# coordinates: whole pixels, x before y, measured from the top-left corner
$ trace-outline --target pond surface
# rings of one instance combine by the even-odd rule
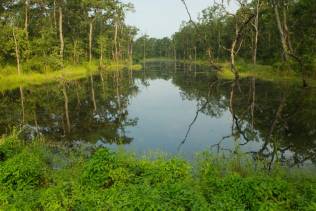
[[[178,64],[176,69],[172,63],[151,63],[146,65],[146,70],[130,73],[126,71],[120,74],[102,72],[82,80],[29,87],[22,87],[18,89],[4,92],[0,95],[0,134],[9,134],[13,128],[24,128],[26,138],[31,138],[37,134],[41,134],[53,143],[70,145],[75,142],[96,144],[113,148],[122,147],[140,153],[151,151],[161,151],[173,154],[179,154],[190,160],[198,152],[209,150],[216,152],[230,152],[241,151],[252,155],[258,158],[265,158],[295,165],[307,164],[316,165],[316,89],[303,89],[285,83],[281,84],[276,84],[253,79],[243,79],[238,82],[218,79],[214,71],[207,68]]]

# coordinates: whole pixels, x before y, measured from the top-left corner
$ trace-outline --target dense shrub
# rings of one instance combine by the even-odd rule
[[[0,183],[10,188],[20,190],[29,187],[38,187],[44,184],[45,180],[46,172],[45,164],[43,162],[40,157],[32,154],[33,153],[26,150],[19,154],[9,159],[3,163],[0,167]]]
[[[0,164],[0,210],[315,210],[316,204],[316,192],[315,177],[285,175],[281,171],[267,172],[261,169],[260,164],[256,165],[258,170],[253,170],[246,162],[242,162],[235,157],[228,159],[213,156],[205,152],[194,168],[190,163],[178,158],[167,159],[162,157],[156,158],[139,158],[123,153],[116,153],[106,149],[99,149],[90,159],[76,151],[73,155],[62,150],[58,153],[54,153],[42,144],[29,144],[23,147],[16,137],[12,136],[0,141],[0,151],[6,156]],[[52,169],[57,163],[62,162],[59,169]],[[61,156],[68,161],[60,161]]]
[[[12,157],[18,153],[22,150],[23,146],[22,142],[17,138],[18,136],[18,134],[14,133],[13,135],[9,136],[4,139],[0,139],[0,162],[3,161],[7,160],[7,159]]]
[[[34,57],[29,60],[23,64],[23,71],[26,72],[33,72],[42,73],[50,71],[54,71],[58,70],[62,68],[62,62],[57,55],[51,55],[44,58],[42,57]]]
[[[82,174],[82,180],[83,184],[84,184],[96,187],[109,186],[110,186],[113,181],[112,180],[110,176],[110,171],[116,168],[117,166],[117,160],[115,154],[107,149],[101,149],[88,161],[84,167],[84,170]]]

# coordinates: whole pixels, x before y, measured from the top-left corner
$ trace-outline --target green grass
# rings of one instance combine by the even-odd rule
[[[177,62],[188,64],[190,64],[205,65],[205,66],[210,65],[208,61],[204,60],[191,61],[187,60],[177,60]],[[174,59],[173,58],[161,57],[159,58],[149,58],[144,61],[148,62],[174,62]],[[140,62],[144,62],[143,60]]]
[[[255,170],[252,160],[245,158],[242,162],[239,155],[228,158],[213,156],[209,153],[203,153],[198,156],[194,165],[178,157],[152,156],[146,156],[141,158],[125,152],[114,152],[107,149],[99,149],[89,158],[78,149],[70,151],[56,146],[50,146],[48,142],[40,139],[26,145],[18,139],[18,133],[0,140],[0,210],[316,210],[316,178],[314,174],[292,174],[288,169],[276,168],[270,174],[262,169],[259,162]]]
[[[291,70],[277,70],[269,65],[264,65],[258,64],[256,65],[244,62],[244,61],[237,62],[237,67],[239,71],[240,78],[256,77],[258,79],[268,81],[284,83],[288,83],[298,85],[302,85],[302,79],[300,74],[295,72]],[[217,74],[219,78],[229,80],[234,80],[234,75],[231,70],[230,63],[223,61],[219,61],[216,65],[220,67],[222,71],[218,71]],[[211,64],[207,60],[199,59],[197,61],[181,60],[176,61],[187,64],[193,64],[205,66],[210,66]],[[145,61],[148,62],[174,62],[174,59],[170,58],[150,58]],[[316,87],[316,80],[315,75],[307,78],[308,85],[312,87]]]
[[[86,77],[87,75],[92,74],[98,71],[99,69],[97,62],[93,62],[90,64],[86,63],[79,65],[67,65],[64,69],[55,71],[51,71],[42,73],[30,72],[19,75],[16,72],[15,67],[9,66],[5,68],[0,70],[0,91],[8,90],[16,88],[20,86],[38,85],[60,81],[65,80],[75,80]],[[104,71],[113,71],[127,69],[137,70],[141,70],[142,66],[138,64],[132,65],[127,64],[129,63],[121,62],[117,65],[109,62],[105,66]]]
[[[2,75],[0,75],[0,91],[17,88],[17,87],[22,86],[37,85],[54,82],[62,80],[73,80],[78,79],[84,77],[90,73],[94,72],[98,69],[96,65],[80,65],[76,66],[67,66],[62,70],[44,73],[36,73],[32,72],[19,75],[15,74],[11,74],[6,76]]]
[[[105,69],[109,71],[115,71],[125,69],[136,71],[142,70],[142,65],[138,64],[121,63],[116,64],[115,62],[110,62],[112,63],[107,64]]]
[[[243,64],[245,63],[241,64],[237,64],[237,67],[239,71],[240,78],[243,78],[254,77],[261,80],[275,82],[280,83],[284,83],[296,85],[302,86],[302,79],[301,75],[293,71],[289,70],[282,71],[280,70],[275,70],[272,66],[264,65]],[[219,77],[220,78],[230,80],[234,79],[234,75],[231,70],[230,65],[229,63],[221,63],[222,70],[217,73]],[[309,86],[312,87],[316,87],[316,78],[314,77],[307,77],[306,80]]]
[[[300,76],[292,71],[284,71],[284,72],[273,70],[272,66],[266,65],[257,65],[241,63],[242,64],[237,64],[237,67],[239,71],[241,79],[242,78],[251,77],[255,77],[262,80],[274,81],[287,80],[300,80]],[[230,65],[229,63],[220,63],[221,68],[222,66],[222,71],[218,72],[218,75],[223,78],[228,79],[233,79],[234,75],[231,70]]]

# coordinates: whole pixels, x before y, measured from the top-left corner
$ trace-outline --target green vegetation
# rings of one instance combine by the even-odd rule
[[[282,83],[288,83],[297,85],[301,85],[302,76],[298,73],[289,69],[285,70],[280,69],[281,67],[269,65],[265,65],[248,63],[241,60],[236,62],[236,65],[239,70],[239,74],[240,78],[254,77],[261,80]],[[208,60],[199,59],[195,61],[185,60],[177,60],[178,63],[182,63],[190,65],[196,65],[210,67],[210,68],[214,67],[216,68],[218,77],[222,79],[233,80],[235,76],[231,69],[231,64],[227,62],[223,61],[219,61],[215,64],[211,64]],[[146,59],[146,62],[174,62],[174,59],[165,57],[159,58],[150,58]],[[312,77],[306,78],[306,80],[311,87],[316,87],[316,79],[313,75]]]
[[[105,1],[101,0],[86,1],[84,0],[71,0],[67,1],[55,0],[44,0],[40,2],[31,0],[5,0],[0,2],[0,90],[14,88],[20,85],[39,84],[54,81],[60,78],[67,80],[83,77],[87,74],[97,70],[99,65],[102,69],[113,70],[121,70],[125,68],[132,69],[141,69],[140,65],[132,65],[132,42],[137,33],[136,28],[125,24],[125,16],[126,12],[134,9],[132,4],[114,0]]]
[[[51,72],[51,71],[44,73],[40,73],[32,72],[19,75],[17,74],[12,74],[5,76],[4,76],[0,74],[0,90],[14,89],[15,88],[20,86],[20,85],[24,86],[33,85],[38,85],[46,83],[55,82],[61,80],[73,80],[81,78],[86,76],[90,73],[92,73],[98,70],[97,66],[93,64],[88,65],[87,63],[86,65],[68,66],[66,66],[63,70],[55,71]]]
[[[314,35],[316,28],[314,15],[316,10],[316,5],[314,0],[282,0],[278,1],[274,0],[225,1],[215,0],[213,4],[201,12],[198,21],[189,20],[183,23],[179,31],[175,33],[169,39],[168,37],[161,39],[151,38],[146,35],[141,37],[135,41],[135,53],[134,57],[137,59],[148,58],[168,58],[186,61],[193,63],[209,63],[222,66],[223,62],[225,67],[223,75],[229,78],[238,77],[239,73],[241,77],[245,76],[254,75],[264,79],[270,79],[285,77],[286,80],[303,81],[305,87],[309,84],[308,78],[316,79],[316,40]],[[227,1],[239,6],[236,13],[231,13]],[[250,69],[261,70],[257,73],[250,73]],[[242,66],[238,65],[238,60],[244,61]],[[270,66],[279,71],[272,72]],[[234,74],[229,74],[226,69],[228,69]],[[189,14],[191,9],[187,6],[188,12]],[[185,4],[186,0],[180,0]],[[252,66],[244,64],[253,64]]]
[[[169,38],[156,39],[145,35],[135,40],[138,29],[125,23],[126,13],[134,10],[133,4],[116,0],[0,0],[0,90],[3,94],[1,106],[0,135],[6,134],[17,125],[48,137],[26,142],[18,133],[0,138],[0,210],[316,210],[316,176],[313,172],[281,166],[289,153],[294,165],[304,164],[307,160],[315,164],[315,130],[314,93],[312,89],[293,90],[297,87],[278,87],[282,82],[301,83],[305,86],[316,86],[316,43],[315,0],[215,0],[212,5],[201,12],[197,22],[193,20],[185,0],[181,0],[191,20],[183,23],[179,30]],[[109,144],[130,144],[134,137],[129,137],[128,127],[137,125],[138,117],[131,118],[130,105],[142,86],[149,87],[151,79],[170,79],[170,83],[178,85],[181,99],[197,102],[196,115],[188,130],[184,143],[200,112],[216,118],[232,115],[231,137],[235,140],[244,140],[246,144],[256,141],[264,142],[258,152],[251,152],[260,161],[256,161],[248,155],[240,153],[213,156],[210,152],[201,153],[192,164],[182,158],[157,155],[150,155],[142,158],[126,152],[115,152],[105,148],[97,149],[91,144],[86,148],[83,142],[76,145],[66,141],[81,140],[95,141],[101,137]],[[142,70],[141,62],[165,61],[199,65],[210,65],[219,69],[217,77],[214,73],[198,74],[165,74],[158,71],[131,74],[133,70]],[[218,79],[236,79],[251,77],[279,83],[265,82],[258,86],[256,80],[227,81]],[[229,2],[235,2],[238,8],[234,14],[230,12]],[[40,87],[26,87],[54,82],[62,82]],[[130,70],[129,74],[119,73],[123,70]],[[167,88],[162,87],[162,92],[168,92]],[[168,99],[161,104],[169,105]],[[178,69],[174,63],[171,70]],[[141,104],[148,103],[144,99]],[[88,80],[78,80],[84,77]]]
[[[96,62],[88,63],[78,65],[67,65],[64,69],[56,71],[49,71],[41,73],[35,72],[30,72],[23,74],[19,75],[12,71],[13,67],[8,67],[4,68],[2,72],[4,72],[7,74],[2,74],[0,69],[0,91],[8,90],[16,88],[20,86],[39,85],[54,82],[63,81],[67,80],[68,81],[83,78],[91,74],[98,72],[99,68]],[[104,71],[108,71],[108,72],[126,69],[136,71],[143,69],[141,65],[137,64],[132,65],[127,63],[122,63],[116,64],[111,62],[106,64],[99,70]]]
[[[28,144],[19,140],[18,134],[0,139],[0,210],[144,210],[298,210],[316,210],[316,181],[313,174],[300,174],[278,167],[269,173],[263,169],[264,163],[256,163],[245,158],[241,160],[240,156],[232,156],[231,158],[215,157],[208,153],[204,153],[198,156],[195,164],[191,164],[179,158],[170,158],[160,155],[154,155],[141,158],[122,152],[113,152],[107,149],[99,149],[90,157],[80,149],[65,150],[60,146],[51,146],[46,142],[40,139]]]
[[[275,67],[268,65],[262,65],[258,64],[254,65],[255,64],[241,62],[237,62],[237,64],[236,65],[240,72],[239,73],[240,78],[254,77],[261,80],[270,81],[279,83],[283,83],[286,82],[292,84],[296,84],[300,85],[302,80],[302,76],[298,73],[290,70],[282,71]],[[235,77],[233,72],[231,70],[230,64],[228,63],[220,63],[218,64],[221,68],[220,72],[219,70],[218,72],[218,76],[223,79],[227,79],[231,80]],[[312,77],[310,77],[306,79],[306,80],[309,85],[309,86],[314,87],[316,86],[316,78]]]

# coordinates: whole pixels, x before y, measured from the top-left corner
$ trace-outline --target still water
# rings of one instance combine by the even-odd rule
[[[303,89],[286,83],[278,84],[257,80],[253,78],[243,79],[238,82],[218,79],[214,71],[207,68],[178,64],[176,68],[174,64],[162,63],[146,64],[146,70],[131,73],[127,71],[118,75],[113,73],[101,72],[78,81],[62,82],[41,86],[23,87],[1,93],[0,100],[0,134],[9,134],[13,128],[23,128],[25,138],[29,139],[41,134],[51,142],[70,146],[74,143],[86,143],[113,148],[121,147],[140,153],[151,151],[159,151],[181,155],[188,159],[192,159],[197,152],[208,150],[216,152],[233,152],[238,151],[248,153],[257,157],[271,159],[292,165],[311,164],[316,165],[316,89]]]

